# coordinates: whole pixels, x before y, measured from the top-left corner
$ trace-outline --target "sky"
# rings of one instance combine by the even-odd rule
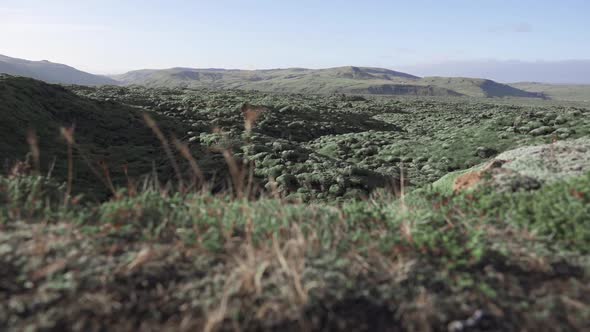
[[[447,62],[484,60],[555,61],[579,59],[590,59],[590,0],[402,0],[335,0],[192,0],[0,0],[0,54],[32,60],[47,60],[67,64],[93,73],[114,74],[134,69],[179,67],[256,69],[295,67],[319,68],[349,65],[383,67],[392,69]]]

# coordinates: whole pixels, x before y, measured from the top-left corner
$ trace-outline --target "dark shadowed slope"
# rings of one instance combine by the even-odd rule
[[[41,80],[50,83],[72,84],[85,85],[100,85],[117,84],[117,81],[104,76],[95,75],[81,71],[69,66],[50,62],[45,60],[41,61],[31,61],[4,56],[0,54],[0,73],[33,78]]]
[[[74,133],[77,147],[74,151],[74,182],[79,188],[104,194],[106,187],[101,184],[101,179],[94,174],[88,162],[102,174],[101,163],[107,162],[113,181],[120,184],[126,183],[122,168],[126,164],[132,177],[152,172],[152,166],[167,165],[162,154],[160,143],[149,128],[145,124],[141,113],[131,107],[110,101],[98,101],[79,96],[62,86],[49,84],[28,78],[0,75],[0,164],[4,168],[9,168],[18,160],[22,160],[29,151],[27,137],[30,130],[36,131],[41,155],[41,170],[46,173],[54,162],[53,176],[60,180],[64,179],[67,172],[67,144],[60,134],[60,127],[75,127]],[[185,129],[179,124],[174,124],[169,120],[153,115],[165,132],[182,133]]]

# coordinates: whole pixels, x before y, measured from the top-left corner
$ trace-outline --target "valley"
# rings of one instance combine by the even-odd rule
[[[546,325],[565,324],[569,330],[583,330],[590,316],[588,266],[590,186],[590,109],[582,104],[532,99],[513,99],[284,93],[251,90],[178,87],[52,85],[28,78],[0,75],[0,157],[4,165],[0,183],[0,276],[0,324],[9,323],[11,327],[55,330],[67,325],[80,330],[231,330],[238,326],[244,330],[405,330],[445,328],[455,332],[467,322],[477,330],[542,330]],[[454,86],[469,89],[463,81],[453,81]]]

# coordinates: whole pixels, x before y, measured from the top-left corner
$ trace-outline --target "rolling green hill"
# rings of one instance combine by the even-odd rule
[[[139,70],[112,77],[125,85],[144,85],[150,87],[176,87],[255,90],[278,92],[328,94],[336,93],[359,94],[389,95],[430,96],[510,97],[520,97],[539,98],[539,94],[523,91],[506,85],[483,79],[449,78],[421,78],[409,74],[378,68],[348,66],[316,70],[300,68],[261,70],[238,70],[175,68],[162,70]]]
[[[580,85],[558,84],[549,84],[530,82],[522,82],[511,84],[510,85],[515,88],[531,92],[542,93],[552,99],[557,100],[583,102],[590,102],[590,85]]]
[[[98,169],[102,176],[101,162],[106,163],[111,171],[111,178],[117,184],[127,183],[122,166],[127,165],[130,175],[137,176],[152,172],[152,165],[159,166],[164,162],[161,151],[160,143],[149,128],[145,124],[141,113],[134,108],[110,101],[98,101],[79,96],[59,85],[53,85],[27,78],[0,74],[0,162],[3,168],[9,168],[17,161],[22,159],[31,150],[27,138],[32,130],[37,138],[40,152],[40,171],[46,174],[51,168],[53,176],[59,180],[65,180],[67,172],[67,143],[60,133],[62,127],[74,127],[74,137],[76,144],[74,151],[74,183],[78,188],[93,194],[102,194],[106,189],[92,169]],[[183,127],[179,124],[174,124],[162,117],[155,115],[165,132],[175,132]]]
[[[72,67],[47,61],[31,61],[4,56],[0,54],[0,74],[6,74],[34,78],[50,83],[89,85],[98,85],[117,84],[116,80],[103,76],[95,75],[78,70]]]

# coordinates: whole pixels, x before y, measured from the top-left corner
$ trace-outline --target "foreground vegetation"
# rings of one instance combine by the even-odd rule
[[[589,258],[590,174],[551,185],[532,192],[498,193],[484,187],[470,193],[441,195],[425,189],[406,196],[403,200],[384,197],[338,205],[305,205],[268,198],[250,201],[199,193],[181,195],[152,188],[138,194],[120,190],[116,198],[100,204],[64,203],[64,187],[40,176],[16,176],[0,179],[0,261],[3,267],[0,289],[0,322],[15,330],[155,330],[260,330],[448,330],[452,331],[497,330],[554,330],[567,331],[587,329],[590,318]]]

